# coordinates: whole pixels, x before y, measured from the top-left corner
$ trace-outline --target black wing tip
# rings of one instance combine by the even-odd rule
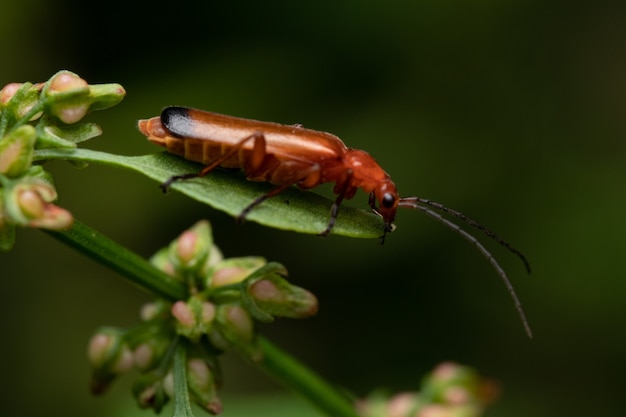
[[[163,109],[160,116],[162,125],[167,131],[175,136],[182,137],[188,136],[191,123],[190,110],[189,108],[177,106],[170,106]]]
[[[163,109],[161,113],[161,119],[163,123],[167,123],[179,118],[189,118],[189,108],[178,106],[168,106]]]

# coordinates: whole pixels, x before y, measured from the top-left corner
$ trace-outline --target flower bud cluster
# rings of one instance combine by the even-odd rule
[[[481,378],[473,369],[450,362],[446,362],[439,365],[428,375],[422,380],[421,392],[403,392],[389,397],[376,393],[358,403],[357,408],[361,417],[477,417],[483,414],[485,406],[494,400],[497,395],[497,388],[494,382]]]
[[[36,150],[46,148],[75,148],[77,143],[101,135],[101,128],[93,123],[79,123],[88,111],[107,108],[119,103],[125,95],[124,89],[117,84],[90,85],[77,75],[68,71],[60,71],[44,83],[9,83],[0,90],[0,251],[12,248],[16,226],[25,226],[60,230],[71,226],[73,219],[70,213],[54,204],[57,194],[53,184],[40,167],[33,165]]]
[[[187,383],[190,399],[212,414],[218,414],[223,409],[217,393],[221,381],[217,356],[232,348],[251,360],[260,360],[262,355],[257,342],[254,320],[271,321],[276,317],[303,318],[317,313],[317,300],[310,292],[291,284],[285,279],[286,271],[282,265],[257,257],[246,257],[225,259],[213,242],[210,223],[202,220],[183,233],[168,246],[157,252],[151,259],[151,263],[188,287],[188,298],[170,302],[161,300],[145,305],[141,311],[142,324],[124,332],[105,329],[94,336],[88,354],[93,370],[94,392],[99,393],[120,373],[133,369],[141,373],[134,385],[133,392],[139,405],[159,412],[173,395],[172,370],[172,353],[177,345],[183,344],[187,351]]]

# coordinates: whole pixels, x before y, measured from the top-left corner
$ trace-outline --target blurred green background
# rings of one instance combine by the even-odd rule
[[[396,230],[382,247],[374,240],[306,236],[245,224],[174,193],[164,196],[155,183],[133,173],[93,165],[81,171],[63,162],[50,163],[60,194],[60,203],[79,219],[147,257],[200,218],[212,221],[217,242],[227,256],[260,255],[286,264],[293,282],[312,290],[321,300],[319,316],[303,321],[284,320],[263,329],[267,336],[338,385],[362,396],[379,386],[401,391],[418,387],[421,376],[442,360],[460,361],[501,382],[503,393],[487,416],[622,416],[626,366],[626,257],[622,254],[624,235],[626,134],[626,11],[623,3],[598,1],[584,5],[554,1],[335,1],[297,2],[269,1],[150,3],[10,0],[0,8],[0,85],[21,81],[43,82],[59,69],[71,69],[91,83],[120,82],[129,96],[115,108],[88,117],[102,126],[106,134],[84,146],[120,154],[141,154],[159,151],[136,131],[136,119],[157,115],[163,106],[177,104],[263,120],[297,124],[338,134],[349,146],[368,150],[395,180],[401,194],[431,198],[474,217],[520,248],[532,262],[533,274],[527,277],[519,260],[495,244],[487,243],[513,279],[536,336],[528,341],[505,288],[487,262],[465,241],[418,211],[399,211]],[[152,413],[135,411],[128,376],[101,399],[89,396],[86,343],[99,325],[133,325],[140,305],[150,298],[115,274],[38,231],[20,230],[14,251],[0,255],[3,298],[0,310],[2,372],[0,414],[7,416],[144,416]],[[272,416],[288,416],[310,407],[234,355],[224,357],[226,416],[255,415],[270,398]],[[360,192],[351,204],[367,208],[367,197]]]

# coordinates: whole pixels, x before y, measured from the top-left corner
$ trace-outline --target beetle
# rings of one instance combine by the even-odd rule
[[[384,223],[382,241],[388,233],[394,230],[394,222],[398,206],[421,210],[453,230],[475,246],[491,264],[505,283],[528,335],[533,336],[517,295],[505,272],[487,249],[472,235],[445,217],[441,213],[456,217],[489,236],[521,259],[530,274],[530,266],[523,254],[482,225],[466,216],[441,204],[419,197],[399,197],[396,187],[388,173],[365,151],[347,147],[341,139],[332,134],[305,128],[301,124],[288,125],[242,118],[190,108],[173,106],[164,108],[160,116],[138,121],[139,130],[152,142],[165,148],[168,152],[205,165],[199,172],[169,177],[161,186],[164,192],[176,181],[205,176],[218,167],[242,169],[248,180],[270,182],[277,187],[252,201],[237,217],[241,221],[256,206],[292,186],[305,190],[311,189],[323,183],[334,183],[333,191],[337,196],[331,207],[330,218],[326,227],[319,235],[327,235],[333,229],[342,201],[353,198],[359,188],[369,195],[369,205],[373,211],[382,217]]]

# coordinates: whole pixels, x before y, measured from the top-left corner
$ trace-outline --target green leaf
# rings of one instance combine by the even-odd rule
[[[279,195],[265,201],[250,212],[246,219],[274,228],[318,235],[327,226],[333,201],[312,192],[302,191],[292,187]],[[246,180],[242,173],[223,170],[216,170],[204,177],[175,182],[170,188],[170,192],[179,192],[235,217],[256,198],[268,192],[275,185]],[[162,183],[172,176],[200,172],[202,165],[165,153],[137,156],[121,156],[85,149],[43,149],[35,151],[35,160],[64,159],[98,163],[133,170]],[[383,234],[383,223],[380,217],[369,211],[342,206],[332,233],[351,237],[366,238],[377,238]]]

